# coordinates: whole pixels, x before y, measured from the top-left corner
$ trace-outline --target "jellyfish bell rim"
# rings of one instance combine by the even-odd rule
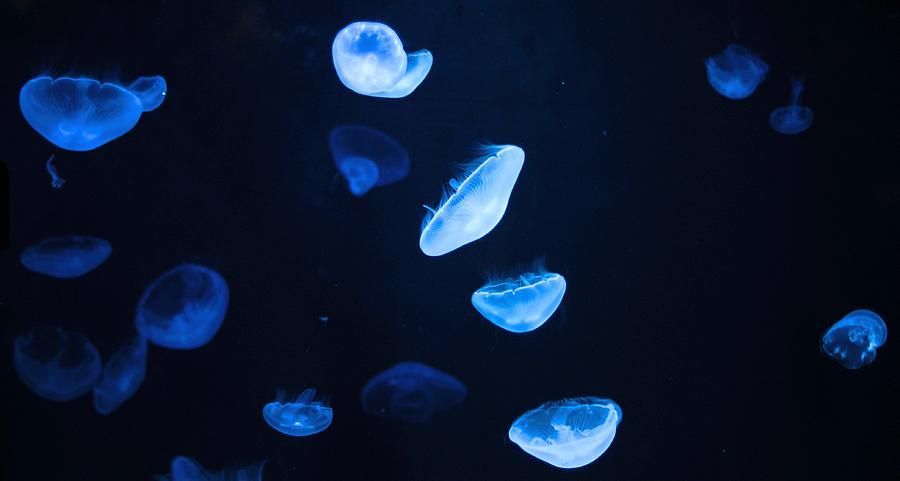
[[[405,72],[391,89],[380,92],[365,94],[372,97],[396,99],[406,97],[416,90],[424,81],[433,66],[433,55],[428,49],[422,49],[407,55],[407,68]]]
[[[875,337],[872,341],[872,347],[877,348],[883,346],[887,338],[887,327],[882,317],[870,310],[866,309],[856,309],[847,314],[827,329],[825,336],[829,335],[834,331],[841,328],[854,326],[867,328],[876,327],[878,331],[874,332]],[[871,322],[866,322],[859,319],[864,319]]]

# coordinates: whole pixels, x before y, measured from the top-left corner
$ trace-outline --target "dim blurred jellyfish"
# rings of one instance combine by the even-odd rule
[[[515,277],[489,282],[474,292],[471,299],[473,306],[486,318],[498,326],[514,333],[522,333],[532,331],[544,324],[560,305],[566,289],[566,281],[562,275],[548,272],[536,262],[537,272],[524,272]]]
[[[23,251],[20,257],[20,262],[31,271],[58,278],[76,278],[84,275],[100,266],[110,257],[112,249],[110,244],[106,240],[90,236],[70,235],[59,237],[47,238]]]
[[[509,431],[509,439],[518,445],[527,453],[554,466],[562,468],[578,468],[595,461],[606,451],[612,442],[616,433],[616,428],[622,417],[622,412],[618,405],[611,400],[594,397],[582,397],[548,402],[535,409],[526,412],[514,421]]]
[[[285,402],[286,398],[283,392],[278,393],[276,401],[266,404],[263,409],[263,418],[273,428],[287,435],[296,437],[312,435],[323,431],[331,425],[333,418],[333,411],[324,400],[316,397],[316,390],[311,388],[306,390],[291,402]]]
[[[881,317],[869,310],[860,309],[851,312],[828,329],[822,340],[822,348],[824,352],[848,369],[857,369],[873,362],[876,356],[876,349],[883,345],[887,336],[887,327]]]
[[[466,395],[466,389],[462,382],[451,375],[417,362],[402,362],[374,376],[367,382],[362,391],[362,404],[365,412],[376,416],[412,424],[424,424],[429,422],[434,414],[445,411],[462,402]]]
[[[46,162],[46,168],[48,173],[51,177],[51,186],[57,189],[61,188],[65,184],[66,180],[60,177],[56,168],[52,163],[55,157],[54,155],[51,155]]]
[[[433,63],[433,55],[427,50],[421,50],[407,55],[403,48],[403,44],[394,30],[382,23],[361,21],[352,23],[342,29],[335,37],[332,48],[333,62],[338,76],[344,85],[355,92],[368,96],[388,98],[402,98],[413,92],[429,73]]]
[[[208,343],[217,333],[224,319],[229,300],[229,290],[225,279],[218,273],[204,266],[193,264],[184,264],[164,273],[153,282],[144,292],[138,303],[135,322],[138,331],[152,343],[164,347],[174,349],[196,349]]]
[[[722,53],[710,57],[705,60],[708,81],[717,92],[728,98],[738,100],[750,96],[764,79],[768,71],[768,65],[759,57],[740,45],[732,43],[728,45]]]
[[[337,127],[330,133],[329,142],[335,164],[346,180],[351,193],[359,198],[374,187],[390,184],[406,178],[409,168],[409,154],[398,142],[381,132],[367,127],[350,125]]]
[[[148,112],[156,109],[164,102],[167,91],[167,85],[165,79],[161,76],[142,76],[137,79],[128,85],[127,89],[141,101],[143,112]]]
[[[162,481],[261,481],[264,467],[266,463],[265,461],[257,464],[237,469],[226,469],[213,473],[208,471],[197,461],[191,458],[183,456],[178,456],[173,459],[171,463],[171,474],[166,476],[155,476],[155,479]]]
[[[512,145],[499,146],[493,145],[485,148],[485,155],[468,164],[462,176],[451,180],[449,184],[453,192],[444,192],[442,199],[435,209],[425,206],[429,212],[423,220],[419,243],[421,251],[429,256],[440,256],[485,236],[499,223],[505,213],[511,193],[524,163],[524,151],[519,147]]]
[[[101,366],[100,355],[92,343],[81,334],[59,328],[35,328],[16,337],[14,344],[14,362],[16,371],[21,380],[38,396],[53,401],[69,401],[82,396],[91,390],[99,377]]]
[[[769,118],[769,122],[773,129],[780,133],[788,135],[801,133],[810,127],[814,119],[814,115],[812,109],[806,106],[799,105],[799,100],[804,88],[804,83],[802,79],[792,79],[791,84],[791,103],[790,105],[777,108],[772,111]]]
[[[99,414],[108,414],[116,409],[127,400],[133,396],[144,380],[146,371],[147,355],[147,343],[143,336],[138,335],[130,339],[115,352],[105,363],[98,383],[93,389],[94,408]]]

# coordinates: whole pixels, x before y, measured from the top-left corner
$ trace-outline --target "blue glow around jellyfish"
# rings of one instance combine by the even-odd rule
[[[265,461],[257,464],[237,469],[224,469],[214,473],[207,470],[197,461],[193,458],[182,456],[176,456],[171,463],[171,474],[166,476],[156,476],[155,479],[162,481],[262,481],[263,470],[266,463]]]
[[[509,439],[530,455],[559,468],[578,468],[595,461],[607,450],[614,438],[617,426],[622,418],[622,412],[619,406],[611,400],[594,397],[583,397],[548,402],[535,409],[526,412],[514,421],[509,431]]]
[[[433,55],[427,50],[420,50],[407,55],[399,37],[393,29],[383,23],[362,21],[352,23],[342,29],[335,37],[332,48],[333,61],[338,77],[345,86],[357,93],[373,97],[392,98],[402,98],[413,92],[426,77],[433,65]]]
[[[362,391],[362,401],[364,412],[384,418],[412,424],[428,424],[436,413],[445,411],[462,402],[466,395],[466,389],[461,381],[449,374],[418,362],[402,362],[374,376],[367,382]]]
[[[137,124],[143,110],[142,102],[127,89],[112,83],[101,83],[94,79],[61,77],[56,79],[46,76],[41,76],[30,80],[20,90],[19,100],[21,112],[30,126],[53,144],[63,149],[75,151],[89,151],[105,144],[125,134]]]
[[[309,388],[302,393],[294,400],[287,403],[283,393],[279,392],[276,401],[266,404],[263,409],[263,417],[270,426],[278,431],[288,435],[297,437],[313,435],[323,431],[331,425],[333,418],[333,411],[324,400],[316,397],[316,389]]]
[[[532,331],[544,324],[560,305],[566,290],[566,280],[561,274],[548,272],[541,268],[534,272],[524,272],[515,277],[489,282],[474,292],[471,298],[472,305],[486,318],[498,326],[511,332],[520,333]]]
[[[705,60],[708,81],[717,92],[728,98],[737,100],[749,97],[764,79],[768,71],[768,65],[759,57],[740,45],[732,43],[728,45],[722,53],[710,57]]]
[[[59,328],[35,328],[16,337],[14,344],[14,362],[16,371],[21,380],[38,396],[53,401],[69,401],[82,396],[91,390],[99,377],[101,368],[101,361],[99,353],[92,343],[81,334]]]
[[[76,278],[84,275],[100,266],[110,257],[112,250],[110,243],[103,239],[89,236],[69,235],[59,237],[47,238],[23,251],[20,257],[21,264],[31,271],[58,278]]]
[[[806,106],[799,105],[799,100],[804,88],[804,83],[802,79],[792,79],[791,84],[791,101],[790,105],[777,108],[772,111],[769,118],[769,123],[773,129],[782,134],[790,135],[800,133],[808,129],[814,120],[814,115],[812,109]]]
[[[133,396],[144,380],[146,371],[148,345],[143,336],[138,335],[133,337],[116,350],[114,354],[108,359],[103,367],[99,381],[93,389],[93,397],[95,410],[101,414],[107,414],[112,412]]]
[[[860,309],[851,312],[828,329],[822,340],[822,349],[829,356],[848,369],[857,369],[873,362],[876,356],[876,350],[884,344],[887,336],[887,327],[881,317],[869,310]]]
[[[380,131],[363,126],[350,125],[337,127],[331,131],[329,139],[330,148],[336,166],[346,180],[351,193],[359,198],[374,187],[387,185],[401,180],[408,175],[410,161],[408,153],[398,142]]]
[[[428,256],[440,256],[483,237],[491,231],[500,221],[505,213],[511,193],[524,163],[524,151],[519,147],[512,145],[497,146],[493,145],[485,148],[485,155],[471,162],[462,176],[449,182],[452,193],[445,192],[438,206],[433,209],[426,206],[429,212],[424,218],[419,242],[420,249]]]
[[[154,110],[160,106],[165,99],[167,91],[167,84],[165,80],[162,76],[142,76],[137,79],[127,86],[127,90],[136,96],[141,102],[143,112],[148,112]]]
[[[138,331],[154,344],[171,349],[196,349],[208,343],[217,333],[224,319],[229,301],[229,290],[225,279],[215,271],[197,264],[183,264],[164,273],[154,281],[144,292],[138,303],[135,322]]]

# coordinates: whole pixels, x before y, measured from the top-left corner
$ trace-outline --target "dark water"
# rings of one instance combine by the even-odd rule
[[[0,254],[4,447],[0,477],[6,480],[140,480],[166,471],[173,455],[189,455],[211,469],[269,459],[265,480],[713,480],[896,480],[900,472],[900,365],[897,340],[890,337],[873,364],[851,373],[819,352],[818,341],[825,328],[856,307],[878,311],[894,333],[900,326],[900,6],[896,1],[826,2],[681,2],[157,1],[144,4],[10,0],[3,4],[4,66],[0,99],[11,216],[9,244]],[[150,348],[147,378],[137,395],[109,417],[95,414],[88,398],[57,404],[37,398],[15,377],[11,356],[13,336],[35,325],[58,325],[87,334],[105,357],[130,334],[137,298],[157,275],[180,262],[200,262],[224,274],[233,296],[223,328],[210,344],[194,352]],[[167,101],[124,137],[86,154],[58,150],[29,128],[18,111],[17,91],[29,78],[45,72],[128,80],[140,75],[163,74],[170,85]],[[421,204],[436,202],[441,186],[478,141],[522,145],[527,159],[503,222],[486,238],[441,258],[427,258],[417,249]],[[505,437],[513,418],[544,401],[579,395],[611,397],[625,413],[612,447],[598,461],[577,471],[560,471],[525,454]],[[401,101],[355,95],[337,80],[329,52],[335,32],[360,18],[382,21],[396,28],[409,50],[428,48],[435,56],[434,68],[419,89]],[[500,330],[479,316],[468,301],[483,272],[529,262],[538,255],[570,282],[562,307],[542,329],[520,336]],[[457,375],[470,389],[465,402],[422,428],[407,428],[362,414],[359,391],[369,377],[403,359],[424,362]],[[333,126],[355,122],[383,130],[404,145],[413,159],[408,179],[357,199],[348,194],[331,161],[326,139]],[[17,263],[20,250],[46,236],[73,233],[97,235],[113,243],[113,257],[97,270],[77,280],[54,280],[27,271]],[[289,438],[265,426],[259,411],[280,387],[299,392],[311,385],[331,395],[336,419],[328,430],[312,438]],[[772,69],[754,96],[737,103],[719,96],[707,84],[702,60],[735,39],[760,54]],[[788,102],[790,76],[802,74],[808,83],[803,99],[817,114],[811,130],[799,136],[780,136],[767,125],[769,110]],[[43,163],[51,153],[66,185],[52,189]]]

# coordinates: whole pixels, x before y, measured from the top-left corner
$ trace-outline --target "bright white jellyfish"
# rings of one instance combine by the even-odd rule
[[[430,211],[423,220],[419,244],[421,250],[428,256],[440,256],[485,236],[499,223],[505,213],[511,193],[524,163],[524,152],[520,147],[512,145],[493,145],[485,147],[485,155],[469,163],[463,175],[450,181],[449,185],[453,192],[449,194],[445,191],[442,199],[436,208],[425,207]]]
[[[383,23],[361,21],[349,24],[336,35],[332,46],[333,62],[338,76],[344,85],[355,92],[366,96],[389,98],[402,98],[413,92],[426,77],[433,63],[433,55],[427,50],[420,50],[407,55],[399,38],[395,31]]]
[[[866,309],[860,309],[851,312],[828,329],[822,340],[822,348],[824,352],[848,369],[857,369],[874,361],[877,349],[883,345],[887,336],[887,327],[883,320],[878,314]]]
[[[594,397],[582,397],[547,402],[536,409],[528,411],[514,421],[509,431],[509,439],[517,444],[525,451],[533,456],[554,466],[562,468],[578,468],[593,462],[606,451],[614,439],[616,428],[622,417],[622,410],[613,400]]]
[[[471,299],[473,306],[486,318],[498,326],[511,332],[522,333],[534,330],[544,324],[560,305],[566,289],[566,281],[562,275],[546,271],[541,268],[534,272],[523,272],[516,277],[488,283],[474,292]]]

